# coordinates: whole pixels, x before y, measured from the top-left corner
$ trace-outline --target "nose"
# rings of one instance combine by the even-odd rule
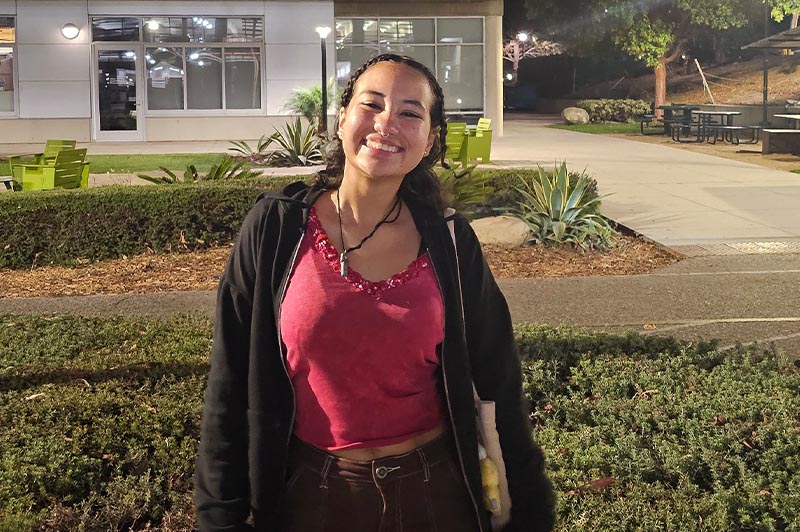
[[[387,138],[398,133],[399,129],[393,118],[387,111],[376,117],[374,127],[375,131],[379,133],[382,137]]]

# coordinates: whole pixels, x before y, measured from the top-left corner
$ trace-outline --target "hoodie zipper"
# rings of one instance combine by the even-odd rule
[[[455,442],[463,479],[464,479],[478,522],[479,531],[483,532],[483,527],[478,505],[475,499],[467,477],[462,453],[461,446],[458,440],[458,435],[453,417],[453,413],[448,386],[447,373],[444,368],[445,347],[445,343],[443,340],[441,350],[443,382],[448,410],[450,417],[450,422]],[[432,269],[440,289],[443,293],[440,277],[435,264],[435,261],[431,260]],[[445,317],[447,314],[446,303],[443,296],[442,301]],[[461,308],[462,324],[464,324],[464,319],[463,302],[461,302]],[[460,289],[460,273],[459,275],[459,291]],[[461,301],[461,296],[459,293],[459,301]],[[466,346],[466,339],[464,339]]]
[[[296,411],[296,393],[288,370],[280,332],[281,306],[285,295],[289,277],[294,268],[299,250],[305,235],[305,223],[297,243],[293,251],[290,261],[282,279],[279,289],[279,301],[276,318],[276,331],[279,350],[281,360],[292,394],[292,411],[287,439],[286,440],[283,474],[285,477],[288,460],[289,448],[291,443],[292,429],[295,421]]]

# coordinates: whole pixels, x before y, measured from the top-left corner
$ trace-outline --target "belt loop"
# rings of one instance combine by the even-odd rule
[[[326,456],[326,460],[322,470],[321,475],[320,489],[328,489],[328,475],[330,471],[331,466],[334,460],[331,455]]]
[[[419,456],[423,466],[424,482],[429,482],[430,478],[430,472],[428,462],[424,452],[421,448],[417,448],[416,451]]]

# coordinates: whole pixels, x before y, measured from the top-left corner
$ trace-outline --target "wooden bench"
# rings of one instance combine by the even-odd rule
[[[762,154],[781,153],[785,153],[800,154],[800,129],[763,129],[763,135]]]

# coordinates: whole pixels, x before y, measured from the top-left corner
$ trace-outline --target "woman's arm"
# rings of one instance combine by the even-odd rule
[[[196,520],[200,532],[228,531],[233,532],[253,530],[245,523],[250,513],[250,488],[248,454],[248,425],[247,421],[250,330],[252,307],[252,288],[255,277],[255,260],[261,216],[259,206],[253,209],[244,222],[219,285],[217,300],[211,363],[205,395],[199,451],[196,465],[195,486]]]
[[[543,452],[532,440],[527,408],[522,393],[520,364],[507,303],[492,275],[475,234],[465,219],[457,216],[455,227],[463,292],[466,335],[475,386],[481,399],[496,402],[496,422],[504,458],[512,503],[512,520],[503,532],[549,532],[554,526],[554,495],[551,483],[545,473]]]

